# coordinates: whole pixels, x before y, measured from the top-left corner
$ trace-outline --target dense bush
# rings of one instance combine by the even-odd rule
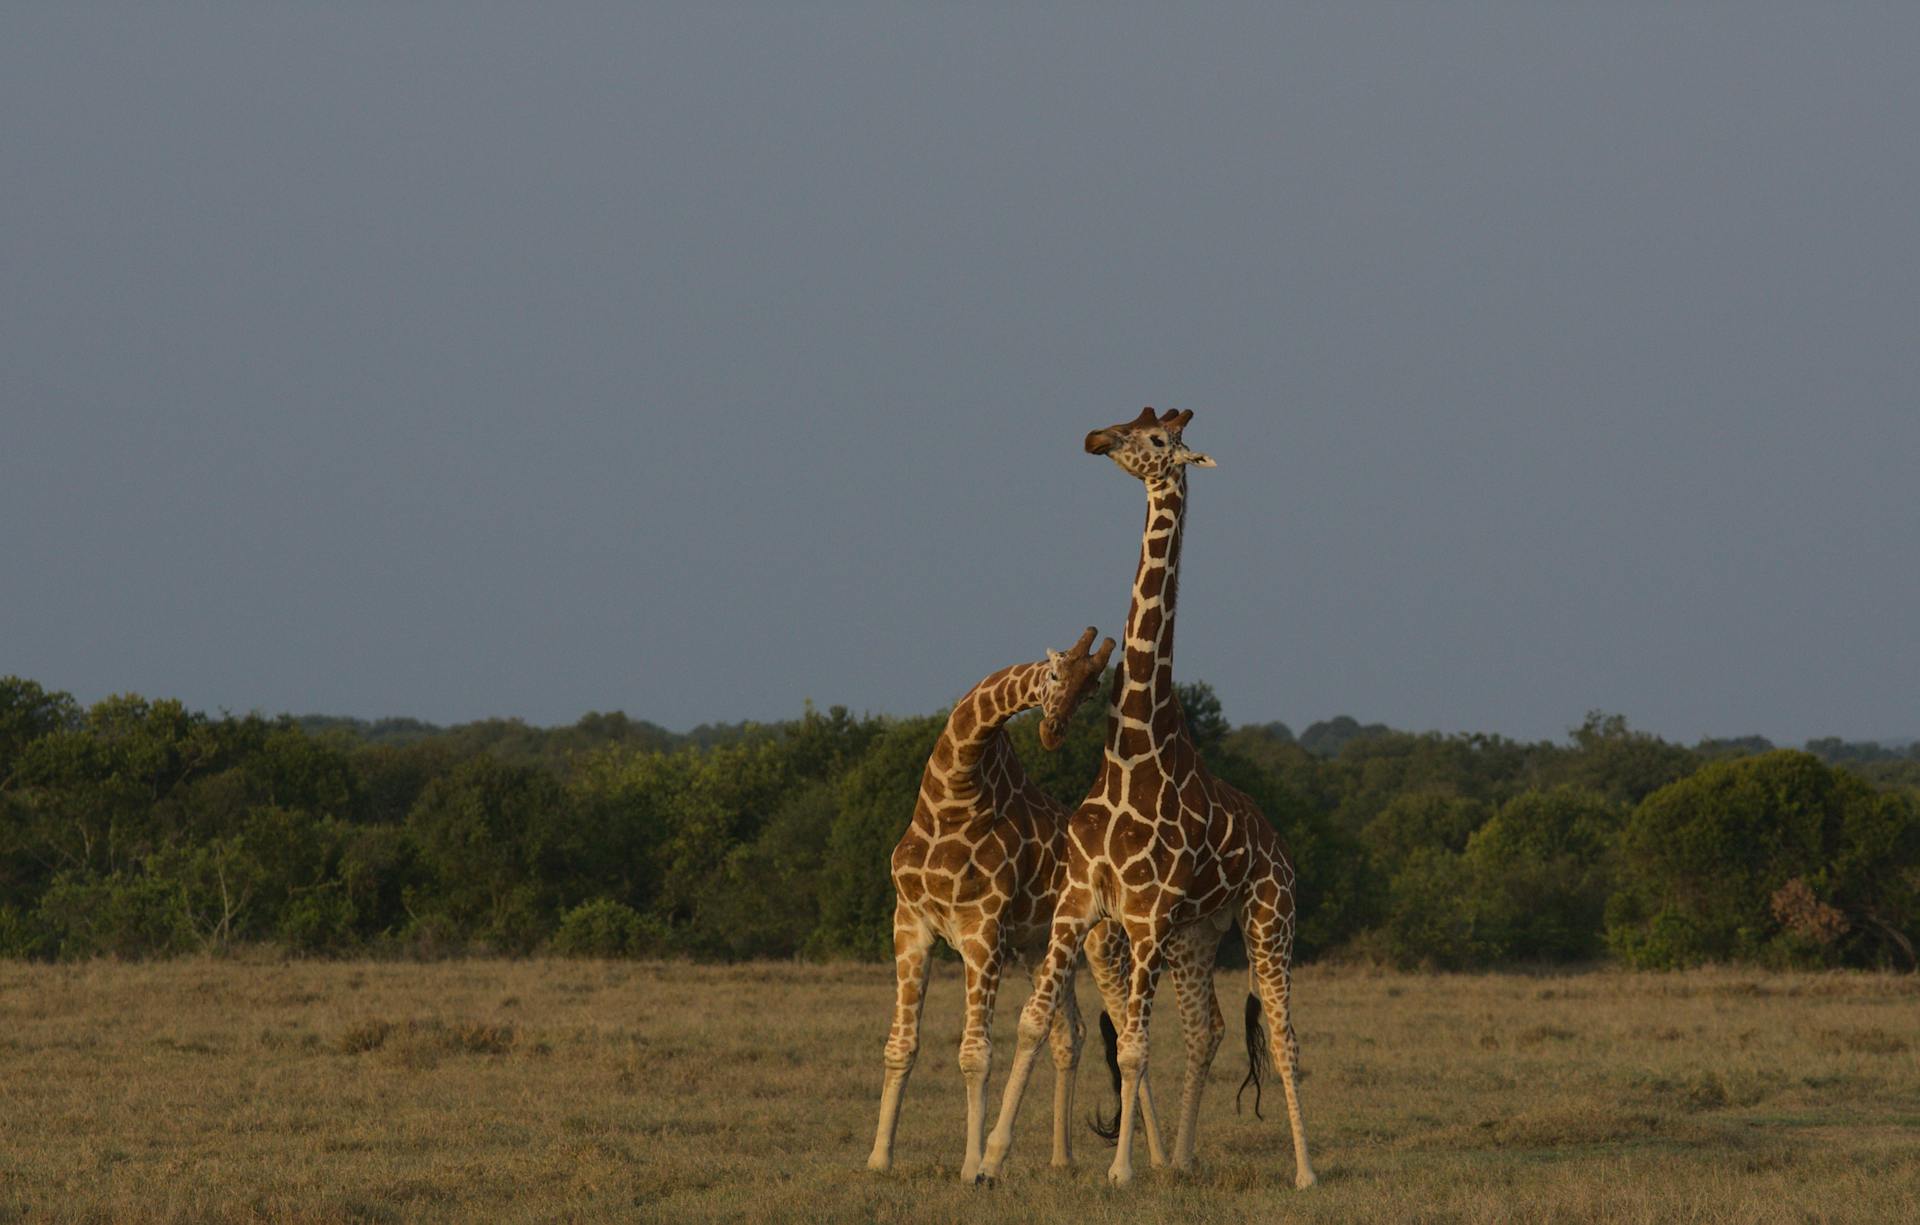
[[[894,901],[890,873],[890,855],[913,812],[922,771],[943,727],[943,719],[933,717],[902,722],[881,735],[867,754],[850,768],[840,782],[820,890],[821,919],[811,944],[811,952],[875,958],[891,956]]]
[[[564,956],[611,958],[633,956],[647,951],[649,933],[647,923],[640,914],[625,904],[606,898],[600,898],[571,909],[562,916],[553,941],[553,951]]]
[[[1625,864],[1620,887],[1607,908],[1607,940],[1631,964],[1663,968],[1709,960],[1748,959],[1836,964],[1893,961],[1912,967],[1920,848],[1920,816],[1911,795],[1879,792],[1807,753],[1782,751],[1715,763],[1648,796],[1628,820],[1621,846]]]
[[[162,956],[261,941],[306,954],[453,955],[469,951],[718,958],[887,955],[893,904],[888,857],[911,814],[921,773],[944,719],[857,718],[838,708],[777,725],[702,729],[683,737],[609,713],[548,731],[501,719],[449,730],[408,722],[205,717],[172,702],[117,695],[89,708],[20,678],[0,678],[0,957]],[[1181,708],[1213,771],[1254,798],[1290,848],[1298,869],[1298,949],[1303,956],[1352,955],[1436,968],[1617,958],[1644,967],[1729,959],[1788,964],[1912,966],[1920,925],[1920,753],[1816,741],[1817,753],[1777,752],[1756,737],[1683,747],[1634,731],[1616,716],[1592,715],[1563,743],[1524,743],[1493,736],[1412,735],[1343,718],[1313,725],[1297,740],[1281,725],[1231,728],[1209,688],[1184,685]],[[1100,762],[1104,712],[1083,705],[1057,753],[1040,749],[1031,716],[1011,724],[1010,737],[1033,779],[1067,806],[1076,802]]]
[[[56,878],[40,903],[38,918],[45,949],[61,957],[75,959],[107,954],[130,958],[171,955],[194,948],[195,941],[181,886],[159,875],[115,873],[105,877],[90,877],[76,873],[64,873]]]
[[[1463,855],[1475,908],[1475,925],[1488,961],[1581,961],[1603,952],[1602,927],[1605,904],[1616,880],[1617,862],[1614,851],[1625,809],[1593,792],[1565,786],[1550,792],[1528,791],[1508,801],[1469,840]]]

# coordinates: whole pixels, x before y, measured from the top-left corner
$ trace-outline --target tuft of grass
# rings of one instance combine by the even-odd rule
[[[383,1019],[364,1020],[348,1027],[336,1042],[336,1049],[348,1054],[358,1054],[383,1049],[391,1040],[400,1060],[408,1066],[433,1067],[441,1054],[506,1055],[518,1048],[521,1033],[512,1025],[475,1021],[449,1023],[436,1018],[410,1020],[399,1026]],[[531,1046],[535,1053],[551,1054],[551,1045],[542,1041]]]
[[[1548,1043],[1560,1043],[1572,1041],[1578,1036],[1574,1031],[1558,1025],[1548,1024],[1541,1024],[1529,1028],[1518,1035],[1515,1040],[1517,1045],[1523,1048],[1539,1046]]]
[[[1835,1029],[1823,1030],[1820,1035],[1821,1040],[1829,1049],[1847,1052],[1880,1055],[1893,1055],[1905,1053],[1911,1048],[1906,1038],[1891,1034],[1879,1027],[1868,1029]]]
[[[394,1029],[393,1025],[385,1020],[376,1018],[355,1023],[347,1028],[336,1041],[336,1049],[345,1054],[360,1054],[380,1049]]]
[[[1712,1111],[1753,1106],[1766,1099],[1770,1090],[1764,1078],[1754,1073],[1705,1069],[1695,1070],[1674,1078],[1656,1077],[1650,1085],[1657,1099],[1684,1111]]]
[[[1486,1143],[1505,1148],[1554,1148],[1599,1145],[1649,1138],[1670,1129],[1666,1117],[1654,1112],[1625,1110],[1607,1103],[1551,1108],[1484,1122],[1478,1126]]]
[[[320,1048],[322,1041],[319,1035],[311,1032],[299,1032],[269,1027],[261,1030],[258,1040],[260,1045],[268,1051],[313,1051]]]

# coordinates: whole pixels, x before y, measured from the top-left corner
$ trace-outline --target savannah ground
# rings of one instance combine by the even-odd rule
[[[964,1096],[953,1061],[960,990],[953,963],[938,965],[892,1174],[867,1173],[891,983],[890,967],[562,962],[289,963],[241,959],[65,966],[0,963],[0,1220],[346,1220],[1293,1221],[1920,1221],[1920,979],[1862,974],[1777,975],[1753,973],[1420,976],[1310,965],[1296,979],[1307,1126],[1321,1185],[1296,1193],[1281,1095],[1268,1093],[1265,1123],[1232,1108],[1246,1060],[1239,1032],[1229,1030],[1204,1105],[1198,1174],[1181,1178],[1141,1167],[1131,1189],[1106,1186],[1107,1148],[1081,1129],[1074,1172],[1047,1169],[1051,1068],[1041,1059],[1007,1178],[992,1192],[958,1186]],[[1178,1099],[1179,1028],[1170,1006],[1155,1027],[1152,1073],[1164,1112]],[[1005,991],[996,1024],[996,1074],[1004,1074],[1024,983]],[[1080,1069],[1078,1113],[1108,1101],[1095,1040]],[[1223,970],[1218,983],[1229,1017],[1239,1018],[1244,978]]]

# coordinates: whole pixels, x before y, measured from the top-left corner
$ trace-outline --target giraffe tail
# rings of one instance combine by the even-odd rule
[[[1247,1075],[1236,1095],[1236,1114],[1239,1110],[1241,1098],[1248,1087],[1252,1087],[1255,1093],[1254,1114],[1263,1119],[1260,1109],[1263,1077],[1271,1072],[1270,1049],[1266,1032],[1262,1020],[1262,1006],[1257,994],[1248,992],[1245,1010],[1245,1031],[1249,1068]]]
[[[1116,1103],[1111,1117],[1102,1116],[1097,1110],[1089,1121],[1089,1126],[1092,1131],[1110,1144],[1117,1145],[1119,1135],[1120,1103],[1122,1080],[1117,1055],[1117,1030],[1108,1013],[1102,1009],[1099,1021],[1106,1059]]]

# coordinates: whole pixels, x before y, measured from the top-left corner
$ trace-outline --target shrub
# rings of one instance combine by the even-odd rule
[[[1484,960],[1488,951],[1483,936],[1478,933],[1468,871],[1462,859],[1437,848],[1413,850],[1391,882],[1389,910],[1381,934],[1384,939],[1380,951],[1395,964],[1405,967],[1461,968]]]
[[[294,897],[283,910],[277,936],[288,948],[301,952],[327,952],[351,947],[356,941],[355,925],[358,914],[352,900],[339,888],[328,888]]]
[[[41,902],[37,917],[51,947],[61,959],[76,960],[105,954],[129,958],[164,957],[194,948],[194,933],[181,890],[175,883],[147,876],[117,873],[102,878],[66,873],[56,878]]]
[[[47,940],[40,924],[33,915],[23,913],[12,906],[0,907],[0,957],[15,958],[27,958],[40,955],[45,949]]]
[[[1597,794],[1563,787],[1551,792],[1529,791],[1509,800],[1469,841],[1465,854],[1477,918],[1476,930],[1489,960],[1567,961],[1591,958],[1601,953],[1605,904],[1614,882],[1614,845],[1622,815],[1618,808]]]
[[[1912,871],[1920,859],[1920,816],[1909,796],[1875,793],[1855,777],[1825,765],[1807,753],[1783,751],[1710,764],[1691,777],[1652,793],[1632,814],[1622,840],[1624,861],[1622,887],[1607,909],[1608,944],[1632,964],[1652,966],[1722,959],[1869,963],[1891,959],[1911,965],[1916,924],[1920,924]],[[1823,940],[1808,939],[1810,916],[1818,917]]]
[[[540,944],[551,932],[554,893],[570,877],[578,856],[576,813],[556,778],[538,767],[505,765],[483,756],[464,763],[426,788],[406,820],[433,881],[434,908],[457,927],[500,951],[522,953]]]
[[[900,721],[892,725],[842,779],[820,892],[821,922],[808,946],[811,952],[879,959],[891,955],[891,931],[894,906],[890,854],[914,814],[921,772],[945,724],[945,716]]]
[[[563,916],[552,942],[553,951],[564,956],[610,958],[631,956],[638,952],[644,937],[645,924],[640,914],[625,904],[604,897],[573,908]]]
[[[838,811],[832,786],[816,782],[797,791],[770,818],[756,840],[736,847],[696,901],[691,929],[680,934],[680,946],[698,955],[733,957],[791,957],[801,952],[820,921],[819,890],[829,837]]]

